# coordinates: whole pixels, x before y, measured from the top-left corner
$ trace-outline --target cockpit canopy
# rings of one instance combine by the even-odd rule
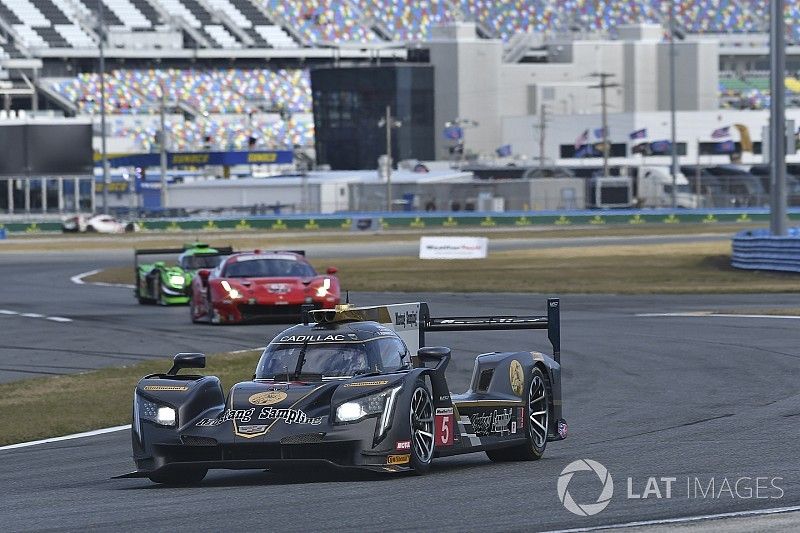
[[[410,357],[407,347],[399,337],[390,330],[374,324],[378,328],[372,327],[365,331],[357,329],[357,325],[348,325],[335,329],[292,328],[277,336],[266,348],[261,357],[256,370],[256,379],[289,379],[303,375],[311,375],[324,377],[349,377],[370,373],[389,373],[408,368],[410,364]]]

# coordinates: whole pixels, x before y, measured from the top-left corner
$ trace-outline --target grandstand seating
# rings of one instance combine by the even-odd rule
[[[188,46],[239,48],[246,46],[277,47],[318,44],[391,40],[423,40],[429,37],[431,26],[446,21],[461,19],[474,20],[491,36],[507,40],[519,32],[605,31],[613,35],[619,25],[637,22],[664,23],[671,2],[666,0],[623,0],[616,2],[598,2],[594,0],[210,0],[102,0],[104,4],[104,22],[110,28],[151,29],[166,25],[185,32]],[[36,47],[84,47],[88,37],[76,19],[79,15],[86,22],[97,8],[97,0],[0,0],[0,18],[12,26],[26,45]],[[766,31],[768,3],[761,0],[676,0],[677,22],[690,33],[741,33]],[[787,2],[785,17],[789,42],[800,42],[800,2]]]
[[[285,108],[289,112],[306,113],[311,111],[310,82],[308,72],[300,69],[248,69],[238,69],[201,71],[170,69],[166,70],[114,70],[106,75],[107,105],[106,110],[111,113],[131,114],[156,113],[159,105],[162,83],[166,90],[168,101],[185,104],[199,113],[248,113],[254,110]],[[87,73],[72,79],[51,81],[51,88],[76,106],[79,111],[85,113],[95,113],[100,98],[99,87],[99,75]]]

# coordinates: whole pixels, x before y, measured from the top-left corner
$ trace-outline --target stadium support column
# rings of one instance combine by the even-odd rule
[[[107,135],[106,127],[105,90],[105,64],[104,49],[105,31],[103,5],[103,0],[98,0],[98,17],[99,33],[98,37],[99,53],[100,89],[101,125],[101,153],[103,176],[103,213],[107,215],[109,211],[108,200],[108,191],[110,187],[110,176],[108,164],[106,139]],[[92,187],[94,190],[94,176],[92,179]]]
[[[770,121],[770,178],[771,182],[770,223],[771,234],[780,236],[787,235],[785,173],[786,168],[785,155],[786,151],[785,108],[785,98],[784,79],[785,71],[784,0],[771,0],[770,5],[770,86],[771,98]],[[790,142],[795,142],[793,136]]]
[[[671,141],[670,145],[671,159],[672,190],[671,191],[671,206],[674,210],[677,204],[676,199],[677,178],[678,168],[676,132],[676,71],[675,36],[675,1],[671,0],[669,6],[670,11],[669,16],[669,59],[670,93],[670,111],[671,133]]]

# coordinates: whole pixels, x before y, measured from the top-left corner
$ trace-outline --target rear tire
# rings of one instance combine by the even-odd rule
[[[155,285],[156,296],[155,303],[161,306],[166,306],[167,304],[164,299],[161,280],[159,273],[159,277]]]
[[[166,485],[179,486],[192,485],[200,483],[207,474],[208,469],[202,468],[197,469],[191,469],[169,470],[165,472],[152,474],[148,477],[153,482]]]
[[[434,447],[434,415],[432,398],[424,382],[420,380],[416,384],[412,394],[409,409],[409,415],[411,434],[410,466],[416,474],[421,475],[429,471],[433,457]]]
[[[528,461],[540,459],[544,454],[547,443],[547,437],[549,426],[551,409],[547,378],[539,366],[534,366],[532,371],[524,410],[526,415],[526,440],[524,444],[513,447],[486,451],[487,456],[493,461],[497,462],[514,461]]]

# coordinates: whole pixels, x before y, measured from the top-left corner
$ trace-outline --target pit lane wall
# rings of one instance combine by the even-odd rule
[[[764,209],[737,209],[659,210],[643,210],[531,211],[503,212],[361,213],[347,213],[331,215],[286,215],[235,217],[210,217],[202,216],[182,218],[142,219],[138,221],[141,230],[173,232],[192,231],[236,231],[259,230],[276,231],[357,230],[394,229],[424,229],[429,230],[463,228],[508,228],[532,226],[550,226],[554,227],[620,225],[727,224],[748,224],[769,222],[769,212]],[[0,228],[11,234],[29,234],[61,232],[61,223],[52,219],[48,221],[33,221],[0,223]],[[789,212],[789,218],[800,222],[800,208]]]
[[[746,230],[737,233],[732,242],[733,251],[731,265],[740,269],[800,272],[800,227],[789,228],[788,236],[771,236],[768,229]]]

